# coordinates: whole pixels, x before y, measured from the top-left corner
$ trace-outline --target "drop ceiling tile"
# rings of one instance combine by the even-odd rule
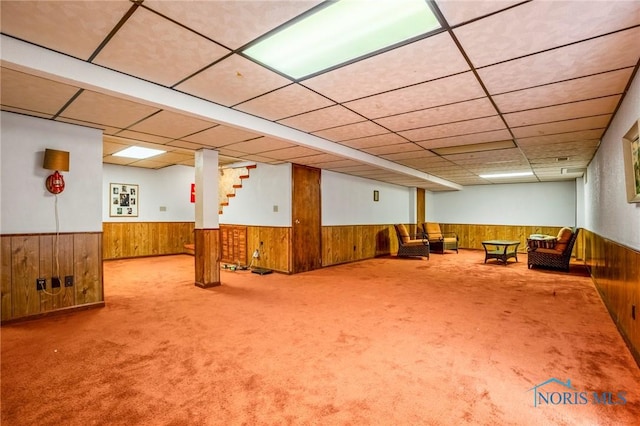
[[[398,115],[382,118],[374,120],[379,124],[393,131],[401,131],[472,119],[497,115],[497,112],[488,98],[480,98],[474,100],[456,103]]]
[[[223,125],[218,125],[220,126],[211,127],[203,131],[180,138],[185,141],[198,143],[210,147],[223,147],[234,143],[246,141],[258,138],[262,135],[251,131]]]
[[[459,136],[491,131],[505,130],[506,126],[499,116],[483,118],[463,122],[453,123],[400,132],[400,135],[412,141],[418,142],[432,139],[436,139],[448,137]]]
[[[344,167],[348,167],[356,165],[360,165],[361,163],[353,160],[347,159],[341,159],[339,160],[317,163],[313,166],[324,169],[331,170],[335,168]]]
[[[484,68],[477,70],[489,93],[497,94],[582,77],[613,70],[635,66],[640,56],[640,45],[637,41],[640,37],[640,27],[586,41],[561,48]]]
[[[186,149],[197,150],[205,148],[209,148],[208,147],[201,144],[194,143],[181,140],[175,140],[168,143],[166,144],[169,146],[182,148]]]
[[[280,0],[276,2],[260,1],[190,1],[188,7],[181,1],[151,0],[145,0],[144,5],[214,40],[231,49],[236,49],[305,12],[321,2],[321,0]]]
[[[232,106],[289,84],[289,80],[237,54],[233,54],[212,66],[189,78],[175,87],[176,89],[225,106]]]
[[[168,166],[168,164],[164,162],[159,161],[152,159],[145,159],[141,160],[137,160],[134,162],[129,164],[130,166],[137,167],[153,169],[158,169],[163,168]]]
[[[380,135],[388,133],[388,130],[370,121],[363,121],[365,122],[356,123],[320,131],[314,133],[314,135],[333,141],[343,141],[351,139]]]
[[[120,157],[115,157],[113,156],[109,155],[103,157],[103,163],[118,165],[128,165],[132,164],[135,160],[130,158]]]
[[[423,149],[413,143],[406,142],[406,143],[365,148],[361,150],[374,155],[382,156],[386,154],[396,154],[406,152],[414,152]]]
[[[606,128],[611,118],[611,114],[606,115],[564,121],[513,128],[512,131],[516,138],[523,138],[531,136],[539,136],[563,133],[573,132],[581,130],[589,130],[602,129]]]
[[[494,101],[502,113],[507,113],[584,100],[622,93],[633,72],[633,67],[594,75],[536,87],[493,96]]]
[[[337,161],[342,159],[342,157],[336,155],[323,153],[325,154],[312,155],[305,157],[300,158],[296,161],[300,164],[309,165],[314,166],[319,163],[324,163],[333,161]]]
[[[51,114],[41,113],[34,111],[33,111],[1,105],[1,110],[3,111],[10,112],[18,114],[27,115],[40,118],[47,119],[51,119],[52,115]]]
[[[359,149],[367,148],[385,145],[392,145],[401,143],[405,143],[408,141],[395,133],[386,133],[383,134],[347,140],[341,142],[342,145],[348,146],[352,148]]]
[[[128,147],[129,145],[125,143],[120,143],[116,141],[111,141],[106,138],[103,141],[103,156],[107,156],[120,151]]]
[[[292,117],[279,121],[279,123],[306,132],[312,132],[345,125],[364,121],[363,117],[339,105],[335,105],[329,107],[306,113]]]
[[[114,134],[122,129],[114,128],[102,125],[98,123],[94,123],[62,117],[63,116],[57,116],[55,121],[63,122],[71,124],[74,124],[95,129],[102,130],[104,134]]]
[[[371,166],[364,164],[359,164],[361,165],[356,165],[345,167],[334,168],[333,170],[342,173],[348,173],[350,174],[354,172],[367,171],[371,169]]]
[[[296,158],[322,154],[323,152],[302,146],[295,146],[286,148],[273,150],[260,154],[266,157],[279,160],[294,162]]]
[[[177,139],[211,127],[215,125],[214,123],[169,111],[164,110],[130,127],[129,129],[138,132],[157,135]],[[190,139],[188,140],[197,142],[199,141]]]
[[[481,1],[473,0],[438,0],[437,4],[442,13],[450,26],[455,26],[460,24],[507,8],[521,2],[523,0],[485,0]]]
[[[185,161],[190,161],[194,160],[195,156],[195,152],[190,153],[192,154],[187,154],[179,152],[167,152],[151,158],[155,161],[162,162],[169,164],[177,163]]]
[[[598,129],[577,131],[564,133],[541,136],[535,136],[523,138],[518,138],[517,142],[520,147],[524,148],[531,145],[543,145],[588,140],[599,140],[603,134],[604,129],[600,128]]]
[[[269,120],[278,120],[333,105],[334,103],[312,91],[297,84],[293,84],[235,106],[234,108]]]
[[[427,149],[430,149],[457,146],[501,141],[513,139],[509,131],[505,129],[501,130],[491,131],[444,138],[434,139],[418,142],[417,144]]]
[[[412,86],[346,103],[345,106],[365,116],[373,119],[403,113],[479,98],[486,95],[472,72],[464,73]]]
[[[542,108],[507,114],[503,116],[509,126],[516,127],[542,123],[546,123],[590,116],[609,114],[613,113],[621,98],[621,95],[615,95],[601,98]]]
[[[514,163],[521,164],[528,164],[522,152],[517,148],[510,148],[498,150],[474,152],[448,155],[442,157],[458,165],[467,167],[470,170],[483,170],[487,168],[498,169],[508,167]],[[474,169],[470,169],[473,165]]]
[[[402,162],[402,160],[406,160],[411,159],[415,160],[422,159],[426,159],[435,157],[435,155],[429,151],[425,150],[418,146],[414,144],[412,144],[414,148],[413,150],[409,150],[396,152],[387,154],[380,154],[380,157],[396,162]]]
[[[2,1],[1,26],[3,33],[85,60],[89,58],[120,20],[134,4],[125,0],[115,1]]]
[[[163,145],[169,143],[172,139],[161,136],[153,135],[145,133],[128,130],[125,129],[117,133],[116,136],[121,137],[127,138],[135,140],[147,142],[159,144]]]
[[[101,65],[166,86],[171,86],[229,53],[226,49],[197,34],[186,29],[142,7],[138,7],[134,13],[117,32],[96,57],[94,62]]]
[[[295,144],[274,138],[268,137],[261,137],[241,142],[237,142],[225,146],[228,148],[240,152],[251,154],[257,154],[275,150],[297,146]]]
[[[38,115],[50,117],[54,115],[80,90],[76,87],[60,83],[47,79],[34,76],[3,67],[0,69],[1,99],[3,106],[13,108],[19,110],[31,111],[39,113]],[[4,2],[2,6],[4,12]]]
[[[302,82],[302,84],[340,103],[415,84],[470,70],[469,66],[457,48],[450,35],[445,32],[427,38],[320,75]]]
[[[544,1],[540,2],[529,2],[457,28],[454,32],[471,61],[478,68],[583,40],[640,24],[640,9],[634,1],[615,1],[605,2],[583,1]]]
[[[60,116],[67,118],[101,124],[107,126],[125,128],[145,118],[158,111],[158,108],[148,106],[95,92],[84,90],[76,99],[61,112]]]

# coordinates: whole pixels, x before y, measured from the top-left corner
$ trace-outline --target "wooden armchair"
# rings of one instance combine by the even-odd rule
[[[447,233],[442,233],[439,223],[426,222],[421,225],[432,249],[443,254],[447,250],[455,250],[458,254],[458,244],[459,240],[457,234],[453,232]]]
[[[568,271],[571,258],[571,254],[580,229],[573,229],[565,227],[561,229],[557,237],[555,244],[552,248],[545,248],[529,247],[528,252],[528,268],[531,269],[534,265],[545,268],[558,269]]]
[[[404,224],[396,224],[395,227],[399,247],[397,256],[402,257],[425,257],[429,258],[430,252],[429,241],[421,235],[419,236],[411,236],[408,232]]]

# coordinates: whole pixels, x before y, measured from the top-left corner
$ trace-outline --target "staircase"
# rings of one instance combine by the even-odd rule
[[[242,167],[220,169],[219,186],[219,214],[223,214],[224,207],[229,205],[229,200],[236,196],[236,191],[242,187],[242,181],[249,178],[250,169],[254,169],[258,166],[254,165],[249,165]]]

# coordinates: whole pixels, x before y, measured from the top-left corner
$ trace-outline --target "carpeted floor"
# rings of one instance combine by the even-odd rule
[[[378,258],[290,276],[275,273],[262,276],[245,271],[221,271],[222,286],[205,290],[194,286],[193,257],[184,255],[104,262],[105,308],[3,326],[1,330],[1,379],[2,425],[462,425],[633,425],[640,419],[640,371],[615,327],[584,268],[575,264],[568,273],[526,269],[526,255],[519,255],[519,264],[483,264],[484,252],[464,251],[421,259]]]

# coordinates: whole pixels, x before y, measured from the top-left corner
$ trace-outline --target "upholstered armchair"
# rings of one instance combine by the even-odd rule
[[[536,247],[535,244],[529,244],[528,253],[528,267],[530,270],[533,266],[546,268],[557,269],[568,271],[571,258],[571,254],[580,229],[575,229],[564,227],[559,232],[556,238],[555,244],[550,244],[545,247]]]
[[[458,245],[459,239],[456,233],[452,232],[448,233],[442,233],[439,223],[426,222],[421,225],[432,250],[442,253],[446,250],[455,250],[458,254]]]
[[[419,236],[415,235],[410,235],[404,224],[394,224],[398,241],[398,257],[429,257],[430,252],[429,241],[420,234]]]

